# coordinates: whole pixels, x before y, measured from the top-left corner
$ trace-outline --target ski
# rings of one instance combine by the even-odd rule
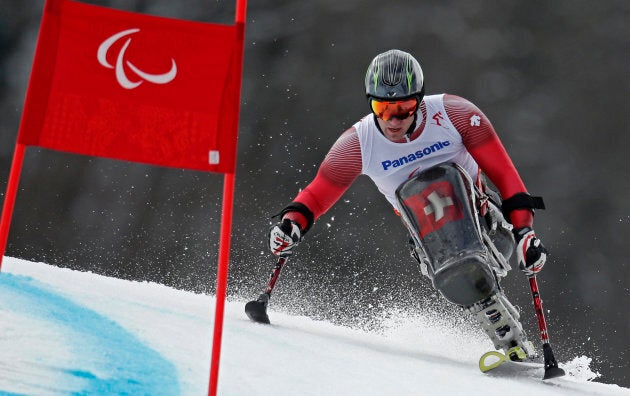
[[[509,373],[528,372],[537,372],[544,369],[543,380],[564,376],[566,373],[555,364],[554,365],[534,363],[530,361],[528,363],[527,355],[521,347],[512,347],[506,354],[496,351],[490,351],[483,354],[479,360],[479,367],[482,372],[486,373],[503,366],[503,367],[510,366],[506,371]]]
[[[528,357],[521,347],[514,347],[509,350],[507,354],[502,353],[498,351],[490,351],[485,353],[480,357],[479,362],[479,367],[481,371],[485,373],[498,367],[504,363],[512,361],[509,355],[515,355],[516,359],[524,360]]]
[[[266,293],[264,293],[259,296],[257,300],[253,300],[248,302],[245,306],[245,312],[249,319],[257,323],[270,324],[270,321],[266,311],[269,299],[269,295]]]

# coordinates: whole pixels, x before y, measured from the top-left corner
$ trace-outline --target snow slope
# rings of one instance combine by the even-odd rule
[[[131,282],[6,257],[0,277],[0,394],[56,395],[67,394],[207,395],[214,301],[212,297],[184,292],[156,284]],[[242,300],[227,303],[219,383],[219,395],[480,395],[508,393],[518,395],[630,395],[630,389],[588,381],[598,376],[589,369],[590,358],[582,356],[561,364],[570,376],[541,382],[542,367],[510,373],[507,369],[491,374],[481,374],[476,366],[479,354],[489,348],[489,342],[466,328],[454,330],[432,314],[422,317],[404,317],[383,325],[383,331],[371,333],[271,311],[271,326],[250,323],[244,316]]]

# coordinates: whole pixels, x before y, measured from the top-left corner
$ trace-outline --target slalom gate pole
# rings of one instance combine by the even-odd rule
[[[535,311],[537,317],[539,330],[543,345],[544,364],[545,372],[543,379],[547,379],[562,376],[566,373],[560,368],[559,368],[549,341],[549,337],[543,309],[542,302],[539,291],[536,276],[533,275],[529,277],[529,282],[532,294]]]
[[[0,271],[6,248],[11,221],[21,172],[26,146],[18,142],[15,147],[15,148],[4,201],[0,223]]]
[[[217,396],[218,385],[225,303],[227,292],[229,261],[231,242],[232,224],[235,182],[235,175],[233,171],[224,175],[223,197],[220,233],[219,260],[217,273],[215,317],[208,392],[208,396]],[[235,102],[240,111],[240,105],[244,48],[244,42],[247,0],[236,0],[235,20],[236,36],[237,43],[235,49],[236,56],[234,60],[235,74],[239,76],[239,82]],[[235,132],[238,133],[238,115],[235,120]]]

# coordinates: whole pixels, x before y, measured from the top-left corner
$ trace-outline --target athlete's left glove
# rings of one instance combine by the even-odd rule
[[[269,237],[269,246],[273,254],[278,256],[285,257],[292,255],[293,251],[292,250],[302,239],[302,232],[296,222],[286,219],[285,219],[281,222],[271,227],[268,237]]]
[[[533,230],[527,226],[513,231],[517,242],[517,246],[516,250],[519,269],[528,276],[536,275],[543,267],[547,258],[547,250],[536,236]]]

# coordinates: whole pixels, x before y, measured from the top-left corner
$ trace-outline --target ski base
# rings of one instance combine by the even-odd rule
[[[249,301],[245,306],[245,312],[249,319],[257,323],[270,324],[270,321],[266,311],[269,297],[266,293],[262,293],[257,300]]]

